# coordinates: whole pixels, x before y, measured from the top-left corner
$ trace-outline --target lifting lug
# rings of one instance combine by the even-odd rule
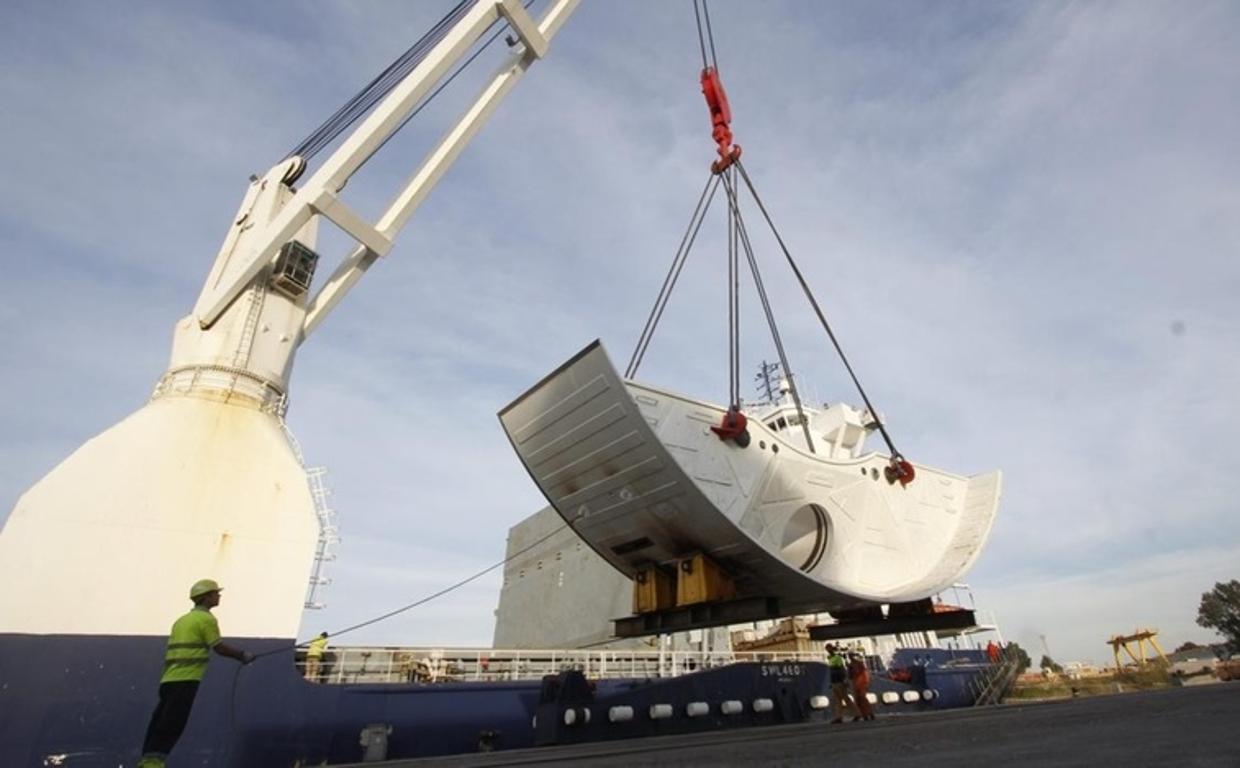
[[[731,406],[722,418],[720,425],[709,427],[723,441],[731,440],[739,447],[744,448],[748,446],[751,438],[747,430],[747,417],[735,406]]]
[[[906,487],[915,477],[915,471],[913,465],[897,453],[890,460],[889,464],[884,471],[885,476],[889,484],[893,484],[898,481],[902,487]]]

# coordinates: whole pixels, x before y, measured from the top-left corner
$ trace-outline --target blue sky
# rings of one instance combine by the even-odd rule
[[[1240,475],[1225,441],[1239,431],[1240,245],[1240,9],[1229,3],[711,3],[716,43],[747,165],[902,450],[916,460],[962,473],[1005,470],[1005,495],[991,543],[969,579],[1009,636],[1038,651],[1044,633],[1057,659],[1103,659],[1109,634],[1157,625],[1167,646],[1211,637],[1193,624],[1198,596],[1216,581],[1240,577]],[[494,413],[594,337],[627,360],[705,176],[713,147],[696,80],[700,63],[690,3],[587,1],[410,223],[395,247],[299,353],[289,418],[310,463],[327,465],[344,539],[324,611],[309,617],[306,631],[343,626],[429,593],[502,558],[506,529],[542,504],[503,436]],[[439,18],[448,3],[42,3],[25,0],[0,9],[0,240],[7,277],[0,284],[0,511],[77,445],[139,407],[166,366],[173,323],[190,309],[251,173],[265,170]],[[727,393],[721,222],[706,228],[639,378],[717,401]],[[858,400],[769,241],[756,242],[795,370],[819,400]],[[356,638],[372,642],[489,644],[498,584],[497,575]],[[415,164],[490,67],[481,64],[413,123],[347,190],[357,207],[373,211]],[[756,322],[742,341],[746,367],[774,354]],[[344,249],[325,239],[325,259]]]

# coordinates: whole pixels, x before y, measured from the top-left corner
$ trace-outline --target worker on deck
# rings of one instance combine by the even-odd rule
[[[254,660],[253,654],[230,646],[221,640],[218,622],[210,611],[219,604],[222,588],[215,580],[203,579],[192,585],[189,595],[195,607],[174,622],[167,644],[163,673],[160,680],[158,703],[152,715],[143,745],[143,755],[136,768],[161,768],[186,726],[199,685],[207,669],[211,651],[247,664]]]
[[[843,718],[846,710],[856,715],[857,711],[849,697],[846,661],[838,646],[832,642],[825,645],[828,655],[827,660],[830,676],[833,718],[830,722],[834,724],[843,722]]]
[[[305,665],[305,680],[317,683],[322,662],[328,643],[328,633],[324,631],[311,641],[308,646]]]
[[[850,656],[847,667],[848,674],[856,706],[859,713],[853,720],[874,720],[875,716],[868,695],[868,691],[870,682],[869,669],[861,652],[855,650]]]

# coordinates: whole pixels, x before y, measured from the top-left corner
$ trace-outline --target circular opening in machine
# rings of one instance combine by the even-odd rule
[[[785,561],[796,566],[805,573],[815,569],[825,553],[829,535],[829,524],[827,515],[824,509],[816,504],[811,504],[800,507],[792,514],[785,526],[781,540],[781,555]]]

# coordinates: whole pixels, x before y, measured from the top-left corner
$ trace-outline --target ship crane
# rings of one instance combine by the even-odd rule
[[[287,157],[251,181],[191,313],[175,324],[170,364],[147,403],[127,418],[83,445],[19,498],[0,536],[0,633],[55,633],[163,636],[169,615],[184,603],[183,587],[208,574],[231,587],[224,623],[239,635],[264,638],[295,638],[320,529],[304,470],[283,430],[290,378],[297,350],[376,261],[390,252],[394,239],[450,166],[532,64],[547,54],[550,42],[575,9],[579,0],[553,0],[536,20],[518,0],[463,0],[407,53]],[[511,52],[378,217],[369,221],[341,197],[346,184],[437,90],[472,59],[470,51],[502,34],[506,26]],[[315,291],[317,229],[325,219],[356,243]],[[315,154],[334,143],[335,149],[311,169]]]

